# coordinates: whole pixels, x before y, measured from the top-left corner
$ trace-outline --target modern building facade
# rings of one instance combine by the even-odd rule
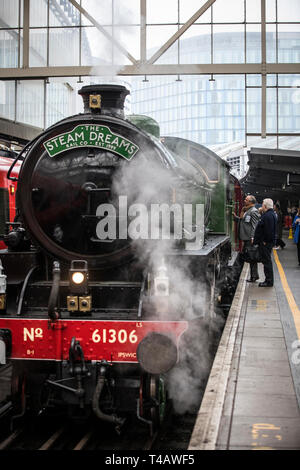
[[[147,77],[145,82],[139,77],[132,79],[132,112],[138,114],[148,114],[160,123],[162,135],[172,135],[187,138],[208,146],[233,142],[242,142],[247,146],[252,145],[259,136],[261,113],[261,75],[207,75],[205,76],[157,77]],[[300,126],[300,92],[295,87],[300,86],[300,75],[272,75],[267,77],[267,134],[284,133],[290,134],[299,132]],[[244,60],[245,51],[242,33],[220,33],[214,36],[214,50],[217,51],[215,59],[227,63],[235,63]],[[180,46],[183,63],[202,63],[210,57],[210,35],[181,40]],[[286,33],[282,38],[280,44],[281,60],[293,62],[300,61],[300,29],[298,33]],[[260,33],[251,32],[247,44],[247,57],[251,62],[259,63],[261,59]],[[299,147],[300,138],[275,138],[270,135],[266,142],[271,145]],[[267,33],[267,49],[270,61],[275,60],[272,44],[274,40],[273,33]],[[165,57],[170,60],[170,55]]]

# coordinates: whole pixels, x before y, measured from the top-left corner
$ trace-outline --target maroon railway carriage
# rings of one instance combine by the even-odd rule
[[[17,185],[15,181],[7,179],[7,174],[11,166],[13,161],[17,156],[13,151],[5,150],[0,148],[0,232],[1,234],[5,233],[6,227],[6,221],[14,222],[16,214],[16,191]],[[15,178],[18,174],[20,166],[20,163],[18,162],[14,169],[11,176]],[[0,250],[6,248],[6,245],[3,240],[0,240]]]

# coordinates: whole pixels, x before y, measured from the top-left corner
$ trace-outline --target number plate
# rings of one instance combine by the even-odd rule
[[[133,321],[105,321],[83,320],[60,320],[52,324],[50,328],[46,319],[41,320],[23,319],[9,319],[1,318],[0,323],[0,328],[8,328],[12,334],[12,351],[11,358],[16,359],[57,360],[68,360],[70,343],[73,337],[80,341],[86,360],[92,360],[99,361],[104,359],[110,362],[137,362],[136,355],[136,350],[139,343],[148,333],[153,332],[165,333],[172,336],[177,344],[181,335],[187,328],[189,324],[185,321],[143,321],[139,322]]]

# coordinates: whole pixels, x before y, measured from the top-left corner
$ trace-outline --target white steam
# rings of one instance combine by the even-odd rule
[[[155,318],[159,320],[189,320],[189,329],[182,337],[180,341],[180,360],[177,366],[169,372],[167,378],[169,394],[173,401],[176,411],[180,413],[192,411],[194,407],[198,406],[211,364],[211,327],[218,329],[222,327],[220,319],[209,319],[210,311],[210,292],[206,282],[204,272],[191,272],[190,256],[173,256],[169,253],[178,248],[178,240],[163,240],[139,239],[133,241],[136,257],[142,264],[147,266],[148,272],[152,273],[152,279],[162,266],[166,265],[169,282],[169,297],[155,297],[154,304],[156,312]],[[147,156],[138,157],[130,162],[125,161],[115,176],[112,188],[116,198],[120,196],[128,196],[128,204],[141,203],[148,205],[159,202],[170,202],[170,196],[172,188],[178,188],[179,182],[178,178],[174,178],[171,171],[158,164],[155,155],[149,150]],[[210,334],[208,328],[210,324]]]
[[[84,32],[88,50],[92,55],[92,57],[87,57],[88,63],[84,64],[86,51],[83,47],[83,61],[84,65],[92,65],[90,75],[103,78],[106,82],[119,82],[117,75],[125,65],[135,63],[139,58],[139,29],[131,25],[139,23],[139,12],[135,5],[130,3],[112,4],[108,2],[99,9],[99,0],[90,0],[85,12],[93,18],[86,18],[83,13],[83,17],[84,24],[92,25],[92,28],[84,28]]]

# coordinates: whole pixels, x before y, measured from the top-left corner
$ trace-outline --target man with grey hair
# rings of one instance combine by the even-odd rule
[[[274,208],[274,204],[272,199],[268,198],[267,198],[263,200],[263,202],[262,206],[266,206],[265,207],[267,210],[269,209],[273,209]]]
[[[254,232],[257,224],[259,220],[259,213],[255,206],[256,202],[256,198],[252,195],[247,195],[244,200],[244,206],[239,217],[235,214],[233,214],[236,221],[238,221],[238,233],[239,239],[243,241],[243,249],[242,254],[244,255],[247,248],[253,244],[254,236]],[[255,282],[259,278],[258,273],[257,262],[250,262],[250,279],[247,279],[247,282]]]
[[[274,278],[272,262],[271,255],[273,246],[275,245],[276,233],[276,229],[277,219],[273,209],[274,204],[272,199],[268,198],[263,200],[262,207],[262,215],[260,220],[257,225],[254,236],[254,244],[258,244],[260,248],[260,252],[264,268],[265,282],[259,283],[259,287],[272,287],[274,282]]]

